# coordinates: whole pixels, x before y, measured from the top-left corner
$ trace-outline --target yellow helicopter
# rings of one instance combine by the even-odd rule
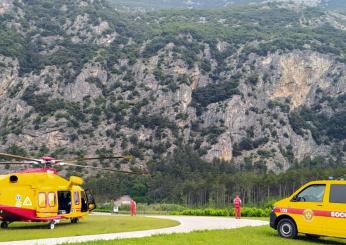
[[[78,164],[84,161],[110,159],[121,159],[130,160],[131,156],[92,157],[63,160],[59,160],[52,157],[44,157],[37,159],[8,154],[6,153],[0,153],[0,158],[8,158],[20,160],[16,162],[12,161],[4,162],[0,162],[0,164],[15,164],[20,165],[24,164],[33,166],[35,167],[0,176],[0,214],[1,228],[6,229],[10,223],[17,221],[26,222],[49,222],[48,228],[53,229],[60,220],[67,219],[71,220],[71,223],[78,223],[80,219],[96,208],[95,200],[92,194],[89,190],[85,190],[81,187],[84,182],[82,178],[75,176],[71,176],[68,180],[58,175],[54,166],[66,166],[83,167],[117,172],[129,174],[140,174],[135,172],[125,171]]]

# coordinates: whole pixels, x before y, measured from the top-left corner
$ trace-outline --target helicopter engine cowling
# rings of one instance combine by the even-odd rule
[[[71,176],[69,180],[71,186],[72,185],[82,185],[84,182],[85,181],[81,178],[76,176]]]

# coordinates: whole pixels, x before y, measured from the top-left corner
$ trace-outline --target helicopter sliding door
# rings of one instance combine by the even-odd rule
[[[71,192],[69,191],[58,191],[58,213],[61,214],[67,214],[71,212]]]
[[[57,196],[55,190],[46,189],[42,189],[37,191],[37,210],[36,214],[38,218],[48,218],[54,216],[56,216],[58,210],[57,203]],[[28,206],[32,205],[32,200],[28,195],[23,203],[23,205]]]

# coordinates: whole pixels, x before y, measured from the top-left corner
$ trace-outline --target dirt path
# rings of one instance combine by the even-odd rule
[[[73,243],[90,241],[99,240],[109,240],[131,238],[137,238],[161,234],[184,233],[201,230],[207,230],[230,229],[238,228],[248,226],[257,226],[268,225],[267,221],[244,219],[237,220],[233,218],[223,217],[208,217],[186,216],[146,216],[148,217],[170,219],[180,222],[180,225],[174,227],[152,230],[138,231],[107,234],[87,235],[83,236],[67,237],[20,241],[4,242],[0,242],[0,245],[54,245],[64,243]]]

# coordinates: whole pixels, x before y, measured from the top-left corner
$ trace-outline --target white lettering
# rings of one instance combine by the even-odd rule
[[[340,218],[346,218],[346,213],[344,212],[333,212],[335,211],[331,212],[331,217]]]

